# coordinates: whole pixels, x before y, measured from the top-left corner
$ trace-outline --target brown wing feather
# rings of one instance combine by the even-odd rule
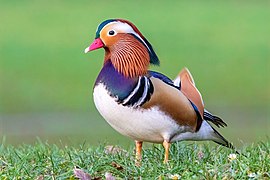
[[[154,106],[157,106],[164,112],[168,115],[172,117],[179,125],[184,126],[189,126],[191,129],[191,131],[196,131],[197,125],[197,116],[191,104],[184,94],[180,91],[173,87],[165,83],[159,79],[152,77],[150,79],[154,87],[154,92],[151,97],[151,98],[148,102],[143,105],[143,108],[150,108]]]
[[[202,118],[203,118],[204,110],[204,105],[201,94],[195,86],[195,84],[191,74],[190,73],[187,68],[184,68],[179,74],[181,81],[181,90],[186,97],[193,103],[195,104],[199,111]]]

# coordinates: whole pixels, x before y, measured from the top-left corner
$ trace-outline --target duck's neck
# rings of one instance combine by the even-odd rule
[[[108,48],[105,48],[105,62],[109,60],[111,60],[111,62],[115,69],[126,77],[134,78],[135,77],[141,76],[147,74],[148,69],[150,64],[150,57],[149,53],[147,49],[142,43],[137,40],[131,35],[120,37],[117,43],[115,43],[112,47]]]
[[[123,75],[116,70],[111,60],[107,60],[104,64],[104,65],[96,80],[95,86],[99,85],[100,83],[103,84],[108,91],[110,95],[119,99],[120,100],[126,98],[134,88],[136,86],[138,79],[138,77],[130,78]]]

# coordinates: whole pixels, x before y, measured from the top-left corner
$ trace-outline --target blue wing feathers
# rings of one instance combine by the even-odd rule
[[[163,81],[165,83],[169,85],[178,89],[179,91],[179,87],[175,86],[172,80],[166,76],[160,73],[153,71],[148,71],[148,73],[150,77],[154,77],[159,79]]]

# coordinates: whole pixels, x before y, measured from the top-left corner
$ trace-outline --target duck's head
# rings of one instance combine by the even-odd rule
[[[135,25],[130,22],[126,20],[120,19],[110,19],[102,22],[98,27],[96,32],[96,36],[94,42],[90,46],[85,49],[85,53],[94,50],[104,47],[105,51],[105,62],[110,60],[117,70],[125,76],[132,77],[146,74],[148,68],[150,64],[159,65],[159,60],[151,45],[142,34]]]

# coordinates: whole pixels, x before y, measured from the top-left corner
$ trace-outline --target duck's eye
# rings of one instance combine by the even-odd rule
[[[108,35],[112,36],[116,34],[117,33],[113,30],[110,30],[108,33]]]

